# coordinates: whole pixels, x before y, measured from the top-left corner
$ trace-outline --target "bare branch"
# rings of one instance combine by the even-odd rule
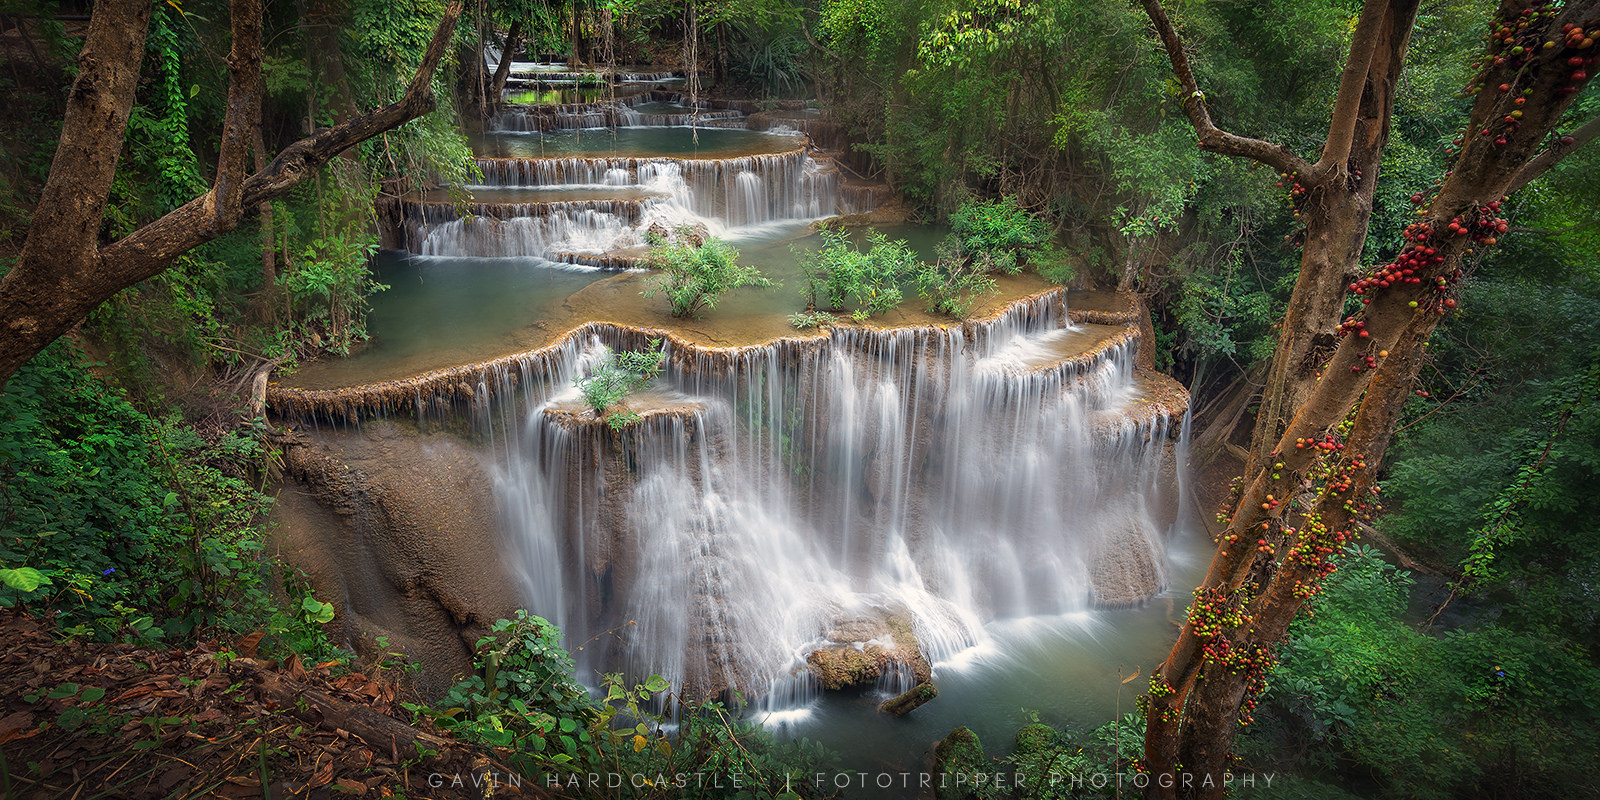
[[[1537,178],[1573,151],[1600,136],[1600,116],[1592,119],[1523,165],[1513,177],[1506,193],[1511,194]],[[1569,136],[1572,142],[1566,141]]]
[[[1203,145],[1209,150],[1224,155],[1244,157],[1272,166],[1281,172],[1310,173],[1312,165],[1286,147],[1259,139],[1238,136],[1220,129],[1213,123],[1186,56],[1181,41],[1158,0],[1140,0],[1156,29],[1169,56],[1173,71],[1184,93],[1183,106]]]

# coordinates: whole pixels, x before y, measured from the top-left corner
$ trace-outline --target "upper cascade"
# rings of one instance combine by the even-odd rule
[[[617,102],[558,105],[553,110],[512,107],[491,119],[488,130],[472,140],[482,183],[383,201],[387,242],[417,254],[450,257],[527,258],[580,270],[633,264],[618,253],[643,250],[650,229],[672,231],[685,226],[714,235],[733,236],[774,223],[808,221],[869,210],[876,194],[844,190],[838,167],[831,159],[811,154],[806,137],[793,131],[681,126],[707,118],[742,126],[743,113],[734,109],[710,110],[640,95]],[[604,125],[643,125],[589,131],[590,120]]]

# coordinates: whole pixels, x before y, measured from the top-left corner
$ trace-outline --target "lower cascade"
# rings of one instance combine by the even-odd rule
[[[938,666],[985,642],[986,622],[1141,602],[1164,587],[1164,536],[1178,509],[1170,436],[1186,399],[1181,387],[1136,367],[1137,329],[1070,323],[1059,291],[1016,303],[995,319],[961,326],[888,329],[837,327],[827,334],[742,348],[698,348],[667,340],[668,367],[657,384],[629,402],[642,419],[616,431],[585,408],[572,384],[612,348],[646,348],[646,333],[603,324],[587,325],[541,356],[485,368],[474,396],[481,429],[493,431],[495,493],[512,561],[530,611],[559,623],[578,652],[580,673],[661,674],[688,697],[739,692],[773,710],[802,704],[820,688],[814,654],[828,647],[887,655],[864,676],[886,690],[910,688],[914,659]]]

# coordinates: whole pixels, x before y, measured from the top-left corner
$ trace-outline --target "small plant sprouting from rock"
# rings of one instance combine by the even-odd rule
[[[688,232],[683,232],[676,243],[659,243],[653,247],[647,262],[660,272],[660,281],[640,294],[646,297],[665,294],[674,317],[697,317],[705,310],[714,308],[723,294],[732,289],[750,286],[771,287],[776,285],[755,267],[737,265],[738,251],[726,242],[713,237],[698,245],[693,242]]]
[[[640,351],[607,351],[592,373],[574,381],[589,406],[615,431],[638,421],[640,417],[637,413],[620,407],[621,403],[629,396],[645,387],[659,375],[667,355],[660,339],[652,339],[647,349]]]

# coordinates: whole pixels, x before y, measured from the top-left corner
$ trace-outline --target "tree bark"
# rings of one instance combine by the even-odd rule
[[[1256,437],[1260,445],[1245,473],[1246,484],[1174,648],[1151,681],[1145,755],[1150,797],[1220,797],[1240,710],[1260,690],[1275,647],[1305,600],[1316,592],[1342,545],[1377,507],[1371,488],[1401,407],[1422,363],[1422,345],[1449,307],[1464,259],[1475,247],[1494,245],[1500,198],[1536,177],[1580,143],[1559,143],[1541,150],[1576,95],[1567,59],[1592,57],[1570,47],[1529,48],[1524,63],[1494,42],[1469,124],[1470,135],[1442,187],[1407,234],[1400,256],[1357,281],[1366,306],[1348,325],[1335,326],[1364,240],[1395,87],[1417,4],[1414,0],[1368,1],[1352,45],[1351,61],[1365,67],[1365,79],[1357,83],[1346,69],[1322,160],[1292,172],[1308,191],[1301,215],[1307,218],[1307,248],[1267,390],[1281,395],[1258,419]],[[1177,38],[1155,0],[1143,0],[1188,94],[1186,108],[1203,141],[1219,151],[1279,166],[1294,160],[1274,145],[1215,132]],[[1600,23],[1600,0],[1567,3],[1554,17],[1532,20],[1523,35],[1559,43],[1562,23]],[[1520,22],[1522,6],[1505,0],[1496,15],[1501,21]],[[1360,85],[1360,103],[1347,102],[1345,93]],[[1307,493],[1316,498],[1308,506],[1297,503]],[[1359,321],[1368,336],[1352,335]]]
[[[450,4],[403,99],[294,142],[258,173],[244,177],[244,161],[260,99],[260,0],[234,0],[235,12],[255,19],[232,21],[236,37],[230,57],[231,84],[216,183],[210,191],[113,243],[98,245],[101,219],[132,104],[151,6],[139,0],[110,0],[96,7],[63,124],[61,140],[22,252],[12,270],[0,280],[0,312],[8,334],[0,339],[0,381],[5,380],[41,349],[83,321],[92,310],[115,293],[163,271],[175,257],[234,228],[243,211],[282,195],[345,150],[432,110],[431,77],[447,47],[461,8],[458,2]],[[254,39],[239,33],[256,30]]]
[[[509,76],[514,55],[520,49],[522,44],[521,40],[523,21],[519,18],[513,22],[509,32],[494,75],[489,92],[489,106],[494,109],[501,105],[504,92]]]
[[[96,242],[133,100],[152,10],[148,0],[107,0],[97,5],[77,64],[79,73],[69,94],[60,139],[49,174],[16,266],[0,280],[0,313],[7,333],[0,340],[0,382],[7,378],[28,358],[65,331],[51,311],[58,302],[81,291],[77,285],[91,279],[98,262]]]

